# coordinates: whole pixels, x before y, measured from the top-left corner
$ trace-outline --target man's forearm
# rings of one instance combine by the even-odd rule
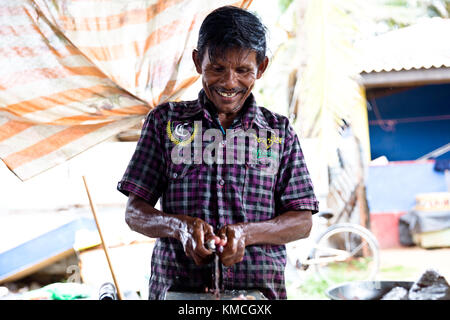
[[[174,238],[180,241],[187,256],[191,257],[198,266],[209,262],[213,252],[209,249],[205,247],[205,242],[211,239],[220,241],[220,239],[214,239],[214,234],[212,226],[203,221],[202,219],[185,215],[167,214],[158,210],[136,195],[130,193],[126,211],[126,221],[130,228],[135,231],[153,238],[165,238],[169,237]]]
[[[243,223],[244,233],[246,236],[245,245],[263,244],[273,244],[278,245],[285,244],[289,242],[308,237],[312,226],[312,215],[311,211],[305,211],[288,211],[268,221],[249,223]]]
[[[180,231],[187,229],[185,221],[188,217],[177,215],[167,214],[158,210],[134,194],[130,193],[127,205],[125,219],[127,223],[132,230],[152,238],[158,238],[171,237],[180,240]]]

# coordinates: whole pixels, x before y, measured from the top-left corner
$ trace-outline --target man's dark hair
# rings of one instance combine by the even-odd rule
[[[263,61],[266,55],[266,28],[261,22],[257,16],[243,9],[232,6],[225,6],[212,11],[204,20],[200,28],[197,49],[199,53],[199,57],[202,61],[207,49],[211,61],[218,57],[223,57],[228,49],[234,48],[241,49],[249,49],[256,52],[256,61],[259,65]]]

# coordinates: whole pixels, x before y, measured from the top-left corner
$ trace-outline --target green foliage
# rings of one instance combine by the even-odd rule
[[[380,269],[380,278],[386,280],[405,281],[409,281],[415,278],[416,276],[420,271],[419,269],[414,267],[401,265],[393,265],[395,266],[384,267]]]
[[[310,277],[306,278],[304,282],[299,285],[295,287],[290,283],[287,283],[287,289],[288,299],[294,300],[311,299],[315,299],[319,300],[328,299],[325,293],[329,286],[328,282],[322,279],[316,275],[311,275]]]
[[[291,4],[294,1],[292,0],[279,0],[278,3],[282,14],[283,13],[284,13]]]
[[[421,18],[430,18],[434,17],[449,18],[450,14],[450,0],[369,0],[368,2],[372,7],[375,6],[377,15],[373,17],[373,21],[387,25],[389,30],[405,27],[415,23]]]
[[[385,0],[385,5],[392,6],[404,6],[404,7],[409,5],[407,0]]]

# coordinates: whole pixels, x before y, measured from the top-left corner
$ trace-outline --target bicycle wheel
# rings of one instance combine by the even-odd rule
[[[350,281],[373,280],[379,269],[379,249],[378,242],[371,232],[362,226],[349,223],[340,223],[330,227],[318,238],[311,254],[312,262],[318,275],[329,283],[338,283]]]

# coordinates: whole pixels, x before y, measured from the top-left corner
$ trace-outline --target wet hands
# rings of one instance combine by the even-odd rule
[[[246,241],[245,224],[240,224],[228,225],[221,228],[216,236],[214,233],[213,227],[201,219],[197,218],[188,217],[183,226],[179,237],[186,255],[192,258],[197,265],[201,265],[206,264],[212,261],[214,255],[214,249],[209,249],[207,243],[212,240],[214,240],[215,249],[217,252],[223,265],[229,266],[242,261],[245,253]]]
[[[212,239],[213,239],[216,246],[221,244],[221,239],[214,234],[213,227],[200,218],[186,217],[186,219],[180,228],[179,239],[187,256],[192,258],[197,265],[202,265],[212,261],[214,251],[206,247],[206,243]]]
[[[223,246],[223,250],[219,250],[219,254],[222,264],[226,266],[230,266],[234,264],[242,261],[245,253],[246,241],[246,235],[245,224],[239,224],[228,225],[221,228],[218,233],[218,236],[221,241],[221,245]]]

